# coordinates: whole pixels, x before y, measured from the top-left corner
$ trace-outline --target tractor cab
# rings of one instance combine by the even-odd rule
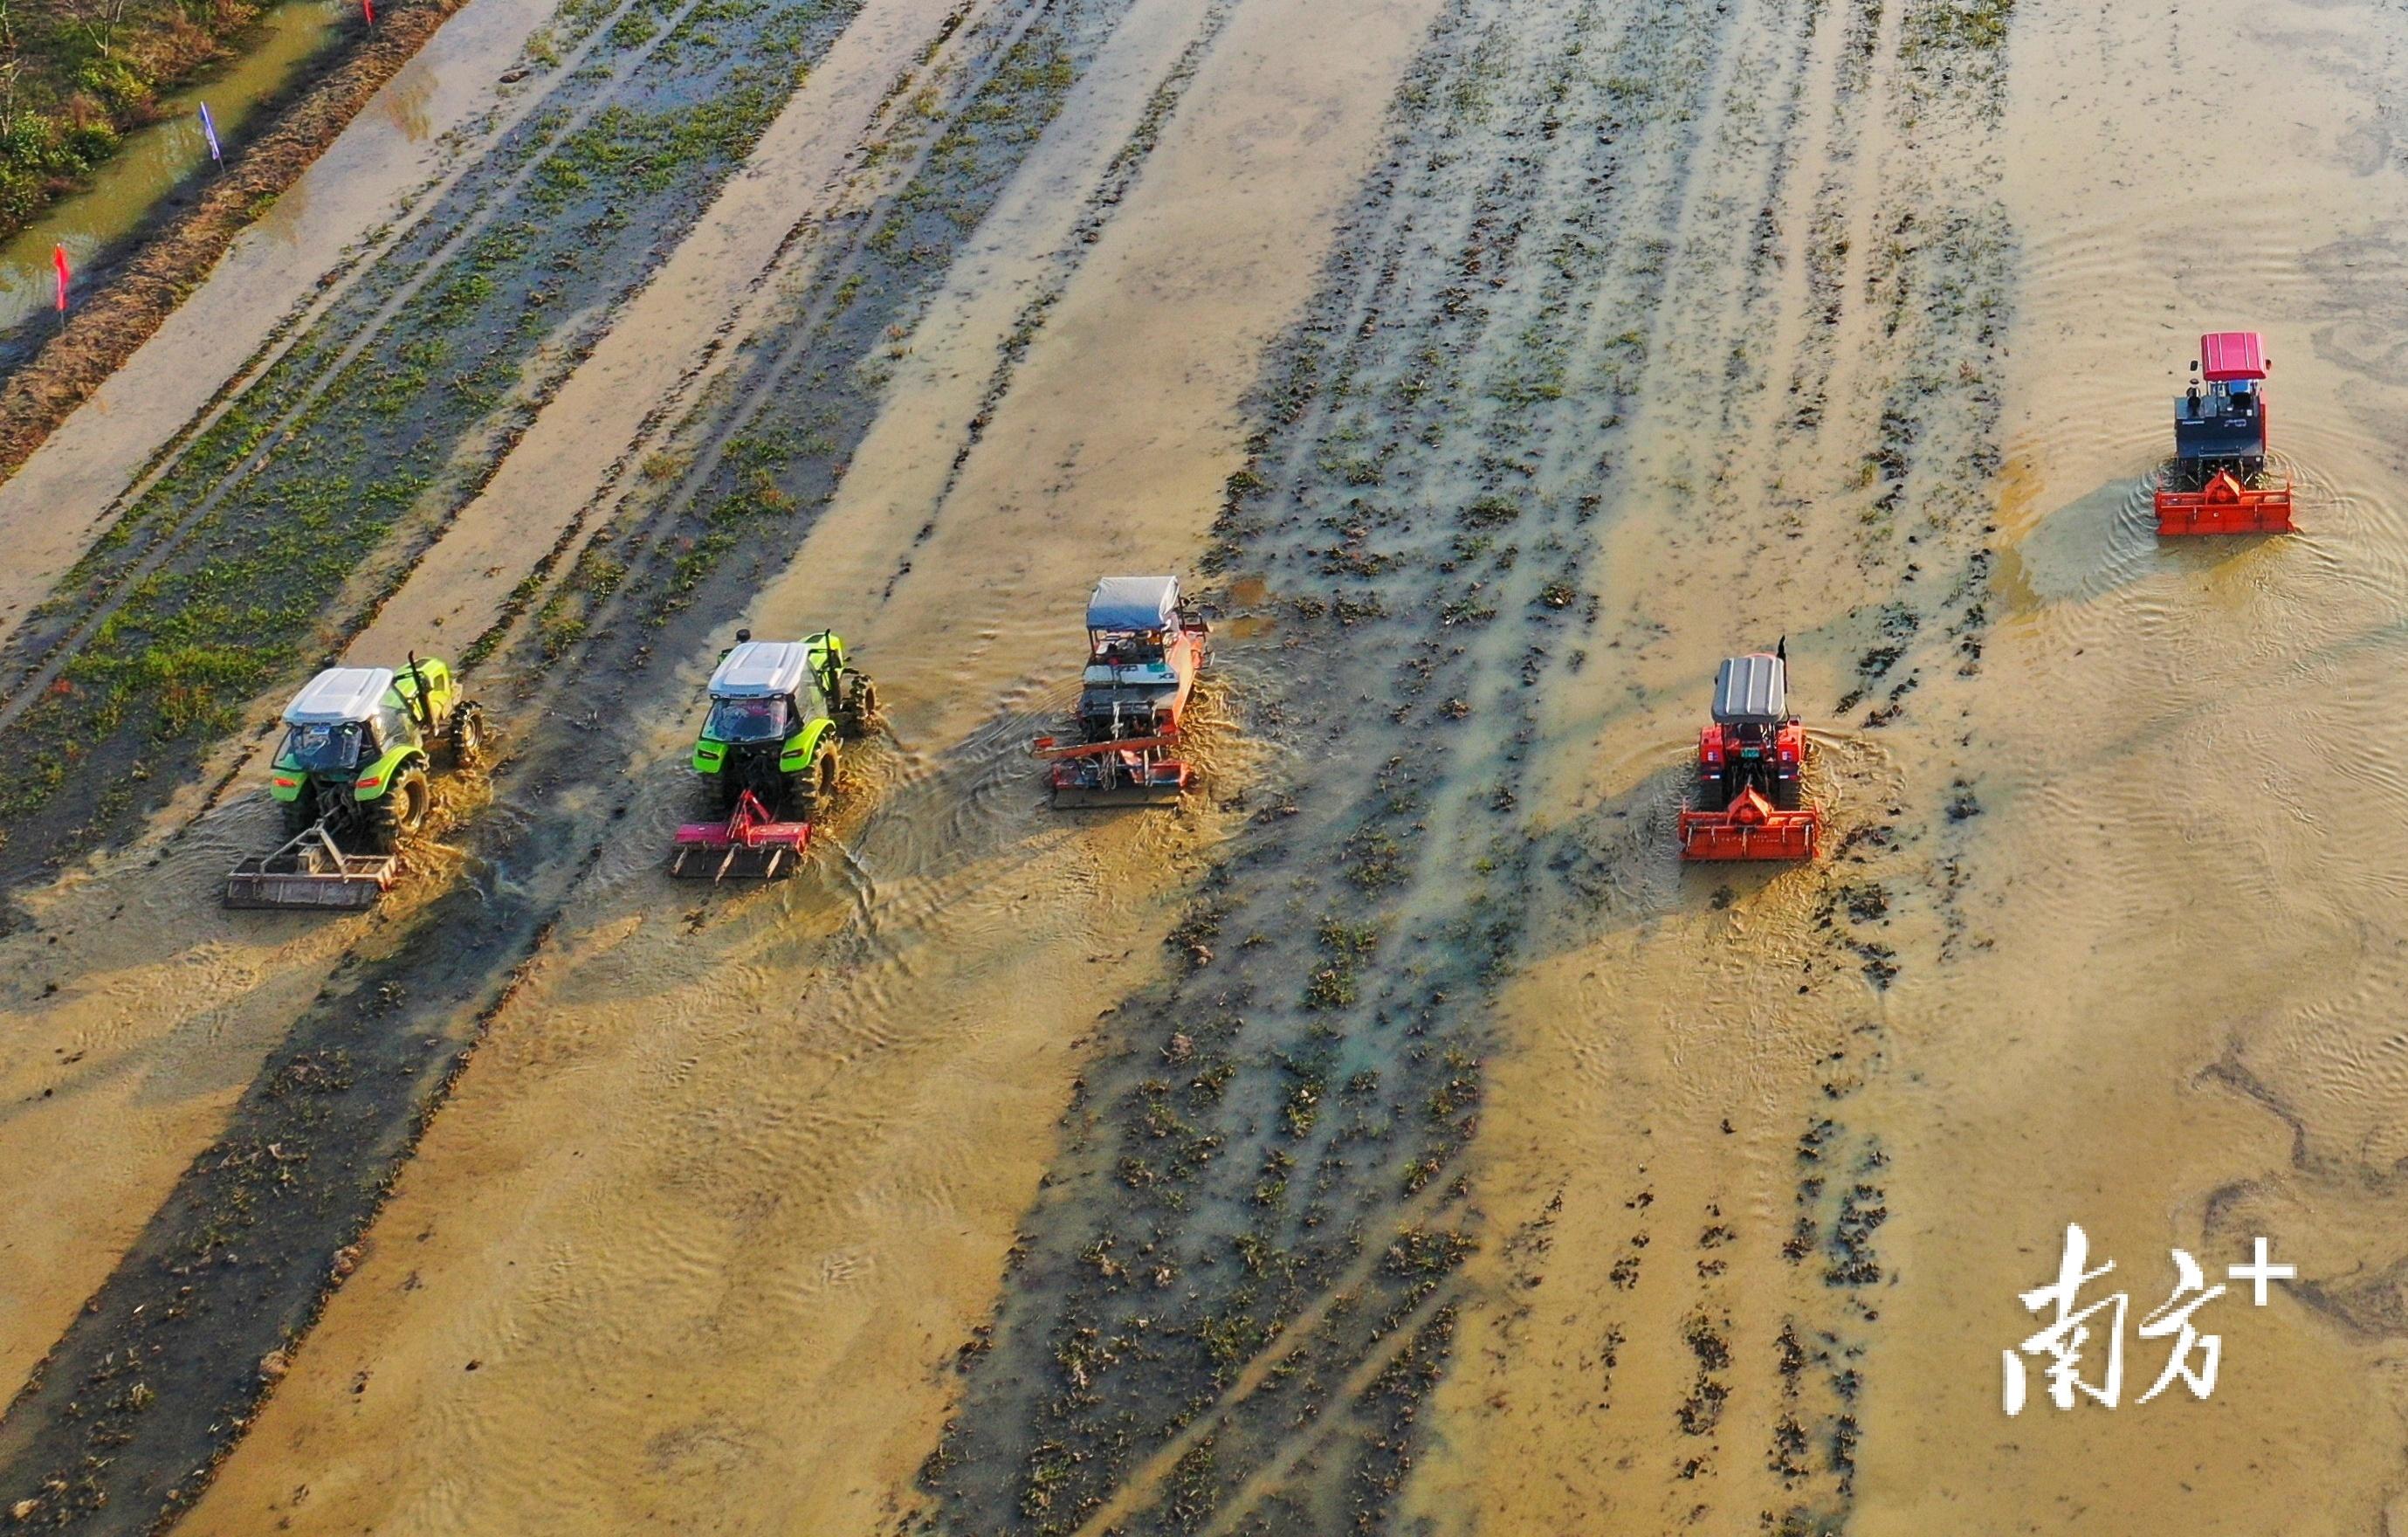
[[[822,738],[829,735],[829,709],[807,643],[799,641],[757,641],[742,639],[723,656],[709,683],[709,711],[692,758],[694,769],[719,782],[723,799],[730,805],[747,788],[769,805],[779,803],[789,788],[788,773],[801,769],[805,763],[786,764],[785,758],[810,759]]]
[[[1757,654],[1725,660],[1718,670],[1711,716],[1727,748],[1747,759],[1759,758],[1774,748],[1781,725],[1787,720],[1785,657]]]
[[[346,772],[380,756],[391,746],[417,743],[419,732],[394,688],[396,674],[391,668],[332,668],[320,673],[292,699],[282,716],[288,730],[280,764],[312,772]]]
[[[743,642],[729,651],[712,676],[709,687],[710,708],[702,734],[707,740],[734,745],[783,740],[804,722],[828,713],[824,694],[803,642]]]
[[[349,812],[352,802],[374,800],[402,768],[427,756],[429,735],[451,711],[451,676],[446,665],[429,658],[402,670],[385,668],[335,668],[321,672],[292,698],[282,716],[287,734],[273,765],[270,794],[287,806],[294,830],[337,811]]]
[[[1200,663],[1202,627],[1188,619],[1182,603],[1177,577],[1102,578],[1091,596],[1085,621],[1091,654],[1083,673],[1080,714],[1092,734],[1099,725],[1110,737],[1146,736],[1170,725]]]
[[[2175,455],[2186,471],[2203,482],[2220,469],[2229,469],[2245,481],[2262,472],[2267,450],[2267,424],[2262,386],[2269,369],[2260,337],[2255,333],[2223,333],[2202,336],[2187,391],[2175,401]]]

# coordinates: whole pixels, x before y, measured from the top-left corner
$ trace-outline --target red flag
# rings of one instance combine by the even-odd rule
[[[374,0],[362,0],[364,19],[366,24],[373,26],[375,22]]]
[[[54,246],[53,259],[56,277],[56,309],[63,314],[67,309],[71,268],[68,256],[63,243]]]

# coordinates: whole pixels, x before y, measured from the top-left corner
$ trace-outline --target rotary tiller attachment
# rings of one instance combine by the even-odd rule
[[[1811,808],[1792,811],[1780,811],[1759,792],[1749,786],[1725,812],[1684,811],[1680,813],[1678,834],[1683,858],[1700,861],[1789,861],[1813,859],[1817,850],[1822,819],[1819,811]]]
[[[1174,803],[1193,782],[1195,772],[1186,762],[1160,755],[1174,744],[1174,739],[1158,737],[1060,745],[1054,738],[1039,738],[1034,745],[1035,755],[1051,761],[1051,803],[1055,809],[1072,810]]]
[[[2154,498],[2159,535],[2168,537],[2288,533],[2294,531],[2292,485],[2287,479],[2265,485],[2250,486],[2229,471],[2218,471],[2200,491],[2191,492],[2158,488]]]
[[[677,828],[670,873],[678,878],[718,881],[725,879],[769,880],[791,870],[809,842],[810,823],[773,821],[764,805],[750,789],[740,792],[734,810],[724,823],[686,824]]]

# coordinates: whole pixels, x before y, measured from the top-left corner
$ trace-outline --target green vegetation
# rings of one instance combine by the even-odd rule
[[[49,201],[117,151],[124,134],[158,116],[157,95],[226,53],[226,42],[254,22],[262,7],[245,0],[48,0],[29,6],[0,0],[0,236],[21,229]]]
[[[1901,50],[1911,55],[1929,48],[1963,48],[1987,51],[2003,46],[2015,0],[1941,0],[1937,3],[1909,13]]]
[[[599,111],[589,124],[568,137],[540,166],[529,193],[533,205],[554,210],[595,190],[624,188],[654,194],[671,188],[687,168],[706,162],[740,160],[784,101],[783,86],[775,91],[759,73],[738,70],[725,89],[694,106],[650,113],[615,104]]]

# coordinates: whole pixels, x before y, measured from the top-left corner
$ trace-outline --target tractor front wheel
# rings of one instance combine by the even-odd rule
[[[878,715],[877,693],[874,682],[865,677],[856,677],[849,700],[839,721],[845,736],[854,740],[869,735]]]
[[[485,737],[480,706],[473,701],[463,701],[454,708],[450,725],[450,733],[452,766],[456,768],[476,768],[484,760]]]
[[[366,808],[370,840],[377,853],[389,855],[398,853],[405,839],[423,826],[431,807],[431,792],[423,769],[415,763],[397,770],[384,794]]]

